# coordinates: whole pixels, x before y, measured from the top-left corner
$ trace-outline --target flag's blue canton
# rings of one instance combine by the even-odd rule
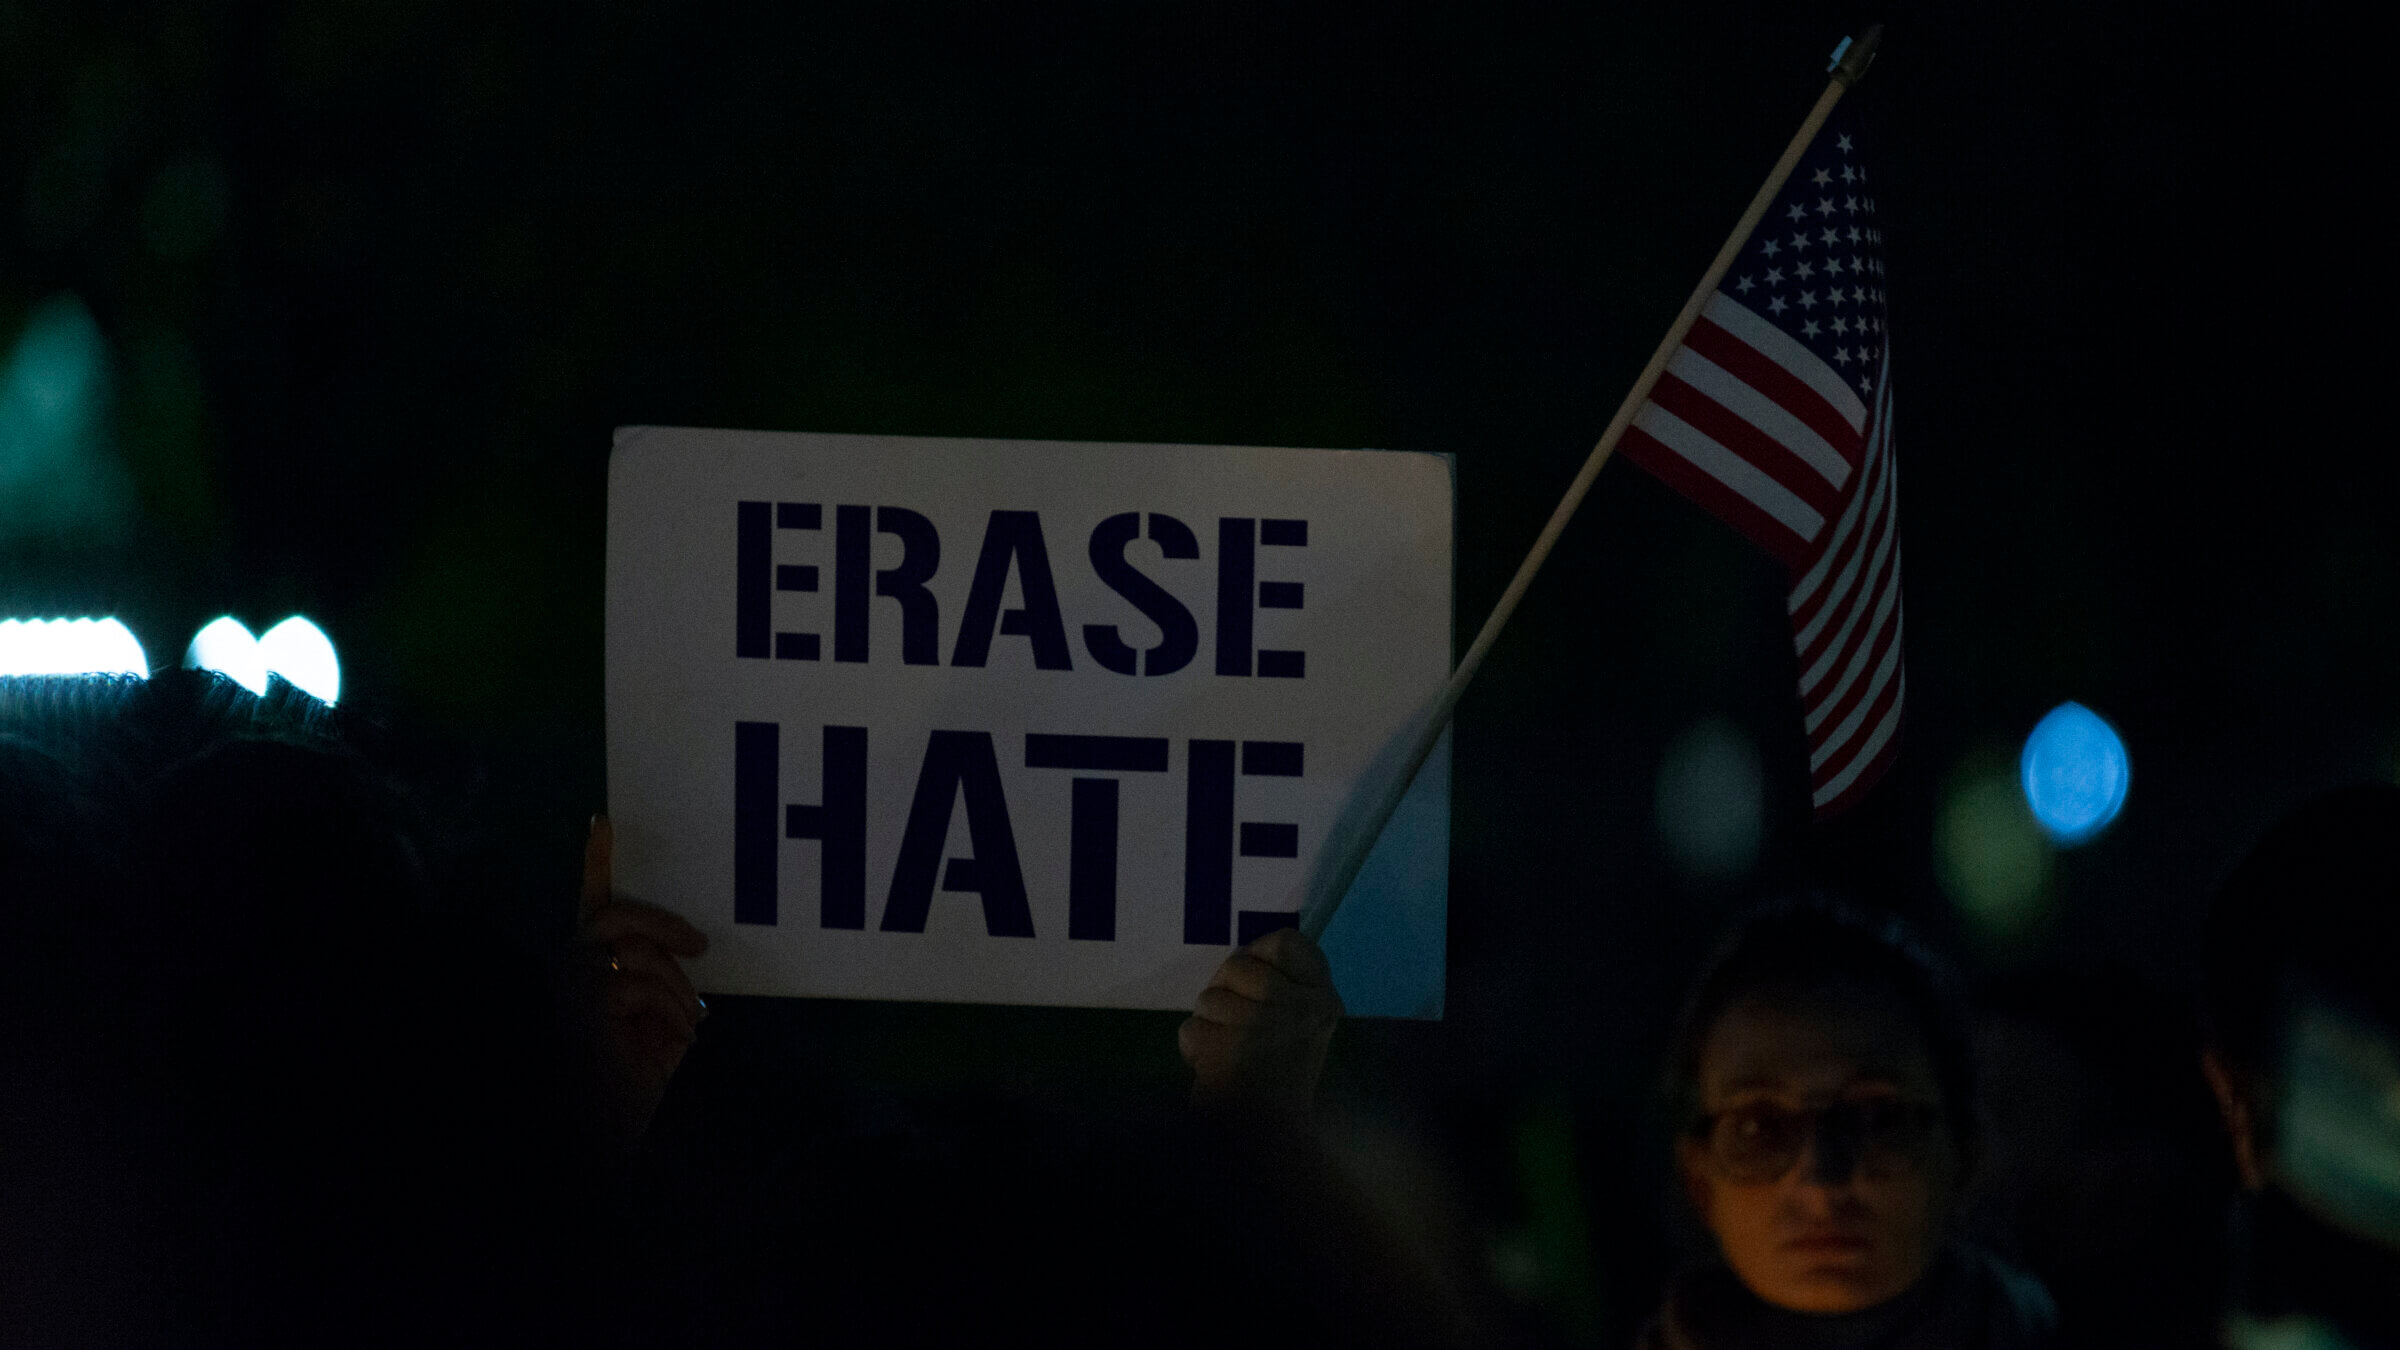
[[[1876,206],[1855,125],[1837,105],[1721,283],[1720,289],[1800,342],[1843,374],[1870,402],[1885,338],[1884,265]]]

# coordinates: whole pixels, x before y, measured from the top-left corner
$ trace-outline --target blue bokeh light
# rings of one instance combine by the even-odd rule
[[[2066,846],[2088,840],[2107,826],[2120,812],[2130,781],[2130,761],[2120,736],[2102,717],[2077,702],[2066,702],[2049,712],[2029,734],[2019,763],[2024,796],[2035,817],[2054,842]]]

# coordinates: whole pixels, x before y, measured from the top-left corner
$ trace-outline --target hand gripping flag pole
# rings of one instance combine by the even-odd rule
[[[1835,49],[1829,82],[1620,405],[1416,733],[1408,753],[1374,809],[1350,839],[1335,868],[1327,872],[1304,906],[1300,927],[1312,940],[1321,937],[1365,864],[1374,845],[1446,729],[1460,699],[1602,469],[1613,453],[1734,263],[1846,90],[1864,76],[1880,40],[1881,24],[1873,24],[1856,39],[1846,39]]]

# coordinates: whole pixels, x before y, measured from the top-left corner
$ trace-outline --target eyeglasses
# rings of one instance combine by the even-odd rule
[[[1846,1176],[1853,1167],[1864,1176],[1890,1176],[1910,1170],[1920,1162],[1943,1115],[1939,1106],[1897,1098],[1840,1101],[1815,1109],[1793,1110],[1771,1102],[1756,1102],[1701,1116],[1693,1131],[1720,1170],[1729,1180],[1750,1185],[1778,1181],[1790,1172],[1813,1137],[1832,1170]]]

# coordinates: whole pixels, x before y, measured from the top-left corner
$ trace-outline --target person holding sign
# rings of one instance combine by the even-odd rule
[[[1255,939],[1221,962],[1178,1031],[1178,1046],[1193,1071],[1191,1106],[1227,1173],[1211,1182],[1241,1197],[1243,1237],[1263,1246],[1253,1257],[1308,1292],[1316,1316],[1339,1309],[1344,1335],[1357,1344],[1456,1347],[1489,1343],[1464,1291],[1467,1282],[1434,1249],[1409,1235],[1407,1220],[1358,1184],[1318,1142],[1313,1129],[1316,1090],[1345,1007],[1322,949],[1299,929],[1286,927]]]

